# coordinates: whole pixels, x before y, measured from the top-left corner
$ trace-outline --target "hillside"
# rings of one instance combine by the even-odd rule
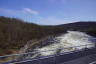
[[[0,55],[4,55],[8,54],[17,53],[19,50],[21,48],[25,45],[27,41],[31,40],[38,39],[38,40],[47,36],[54,35],[63,34],[61,33],[66,33],[67,30],[81,31],[86,32],[91,35],[96,36],[96,22],[91,22],[93,21],[89,22],[90,21],[86,22],[79,22],[66,24],[51,26],[50,24],[49,26],[39,25],[32,23],[28,23],[22,20],[14,18],[2,17],[0,17]]]
[[[37,39],[38,39],[47,35],[51,33],[48,31],[50,31],[46,26],[46,30],[45,27],[41,26],[36,24],[23,22],[23,21],[18,19],[12,18],[0,17],[0,55],[3,55],[5,52],[5,54],[9,54],[14,52],[18,52],[14,50],[17,50],[24,46],[28,40]]]
[[[79,22],[71,23],[59,25],[55,27],[60,28],[67,30],[66,31],[68,30],[73,31],[78,31],[87,32],[85,33],[89,34],[93,36],[96,36],[96,21],[89,21],[83,22],[85,21],[81,21]]]

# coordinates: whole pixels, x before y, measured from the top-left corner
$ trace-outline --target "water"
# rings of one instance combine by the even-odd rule
[[[63,34],[54,38],[53,37],[54,43],[51,44],[41,48],[35,50],[40,51],[46,51],[48,52],[40,52],[37,54],[36,55],[46,56],[49,55],[53,55],[57,53],[68,52],[78,50],[80,50],[86,47],[86,48],[90,48],[95,46],[95,41],[93,41],[93,37],[85,33],[77,31],[69,31],[65,34]],[[62,49],[57,50],[59,49],[57,48],[65,48],[61,50]],[[87,45],[87,46],[81,46],[79,45]],[[76,47],[76,49],[75,46],[80,46],[80,47]],[[54,50],[52,51],[48,51],[49,50]],[[92,45],[88,45],[86,44],[90,44]],[[73,46],[74,48],[72,48]],[[67,48],[66,49],[66,47],[67,47]]]
[[[83,32],[75,31],[69,31],[65,34],[62,34],[58,36],[50,38],[47,38],[47,41],[46,38],[43,42],[42,40],[43,44],[41,47],[39,47],[37,46],[34,50],[33,47],[31,51],[31,48],[29,48],[30,50],[26,52],[33,52],[38,51],[38,52],[31,54],[23,55],[19,57],[20,60],[23,59],[36,58],[41,56],[45,56],[58,54],[61,53],[74,51],[81,50],[86,48],[90,48],[95,46],[96,42],[96,39],[93,39],[93,37]],[[31,45],[31,43],[26,46],[29,47],[28,45]],[[27,50],[29,49],[25,48],[24,51],[26,49]],[[83,46],[82,46],[80,45],[85,45]],[[75,47],[78,46],[80,47]],[[88,46],[84,46],[86,45]],[[92,45],[89,45],[90,44]]]

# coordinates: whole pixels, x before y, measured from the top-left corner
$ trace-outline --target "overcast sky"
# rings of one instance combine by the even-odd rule
[[[80,21],[96,21],[96,0],[0,0],[0,16],[4,16],[11,17],[19,18],[26,21],[36,23],[38,24],[51,25],[63,24],[68,23]]]

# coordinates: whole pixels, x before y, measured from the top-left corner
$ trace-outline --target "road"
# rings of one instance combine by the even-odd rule
[[[67,62],[61,63],[59,64],[94,64],[92,63],[96,64],[95,61],[96,63],[96,54],[92,54],[94,55],[91,55],[83,57],[73,60]]]
[[[47,62],[46,64],[96,64],[96,54],[92,54],[94,55],[90,55],[76,59],[69,61],[61,63],[57,63],[54,61],[50,63],[51,62]],[[16,63],[19,64],[43,64],[39,61],[35,62],[30,61],[26,61],[21,63]],[[58,59],[61,60],[63,59]],[[44,64],[45,64],[45,63],[44,63]]]
[[[61,54],[53,56],[42,58],[32,60],[32,59],[27,60],[15,63],[18,64],[91,64],[96,61],[96,48],[93,49],[91,49],[80,51],[74,52],[66,54]]]

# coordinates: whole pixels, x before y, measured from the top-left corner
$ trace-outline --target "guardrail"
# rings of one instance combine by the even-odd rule
[[[37,53],[44,52],[48,52],[56,50],[61,50],[65,49],[74,48],[74,50],[69,51],[60,53],[60,54],[64,53],[62,54],[67,54],[65,53],[69,54],[75,51],[81,51],[86,49],[90,49],[87,47],[90,45],[94,45],[92,44],[94,43],[90,44],[76,46],[73,47],[73,46],[61,48],[54,49],[45,51],[37,51],[24,53],[16,54],[7,55],[3,56],[0,56],[0,63],[11,63],[18,62],[30,59],[34,59],[32,56],[33,55]],[[49,57],[54,55],[50,55],[48,56],[40,56],[37,58],[35,58],[35,59]],[[78,47],[84,47],[82,49],[78,49]],[[89,48],[94,48],[95,46],[91,47]],[[55,55],[58,53],[54,54]]]

